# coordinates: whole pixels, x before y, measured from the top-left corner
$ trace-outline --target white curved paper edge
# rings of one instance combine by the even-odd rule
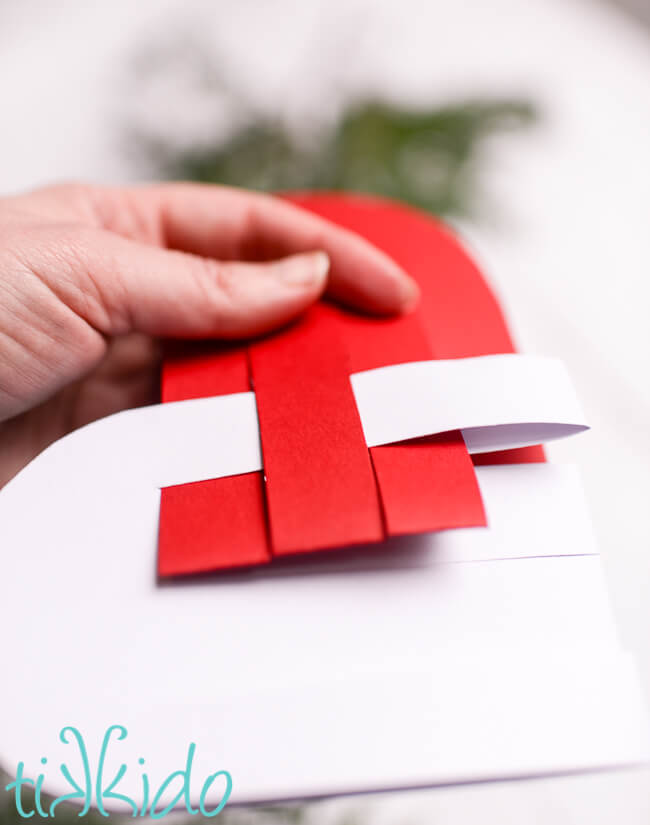
[[[461,359],[412,362],[356,373],[350,377],[368,447],[459,429],[462,430],[470,452],[481,452],[527,446],[566,436],[588,429],[568,372],[560,360],[546,357],[503,354]]]
[[[568,375],[560,360],[511,354],[444,361],[413,362],[352,374],[351,381],[368,447],[461,429],[470,453],[509,449],[548,441],[588,429]],[[132,472],[136,466],[143,466],[155,486],[163,487],[252,472],[264,469],[254,392],[244,393],[162,404],[126,411],[104,418],[74,432],[49,447],[38,460],[59,463],[61,472],[65,474],[72,443],[85,455],[83,466],[92,474],[100,442],[126,445],[130,463],[122,472]],[[117,451],[114,461],[125,452]]]

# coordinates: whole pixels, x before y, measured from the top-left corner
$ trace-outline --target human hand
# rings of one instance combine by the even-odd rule
[[[282,325],[305,309],[323,293],[361,310],[384,315],[408,311],[418,299],[417,286],[391,259],[356,235],[271,196],[224,187],[177,184],[116,188],[76,185],[53,186],[26,195],[0,199],[0,487],[46,446],[73,429],[119,410],[156,402],[160,337],[235,339],[260,334]]]

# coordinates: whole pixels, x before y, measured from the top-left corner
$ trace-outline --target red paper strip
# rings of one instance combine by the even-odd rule
[[[461,527],[485,525],[486,518],[472,462],[460,433],[454,432],[408,443],[382,446],[371,450],[375,470],[383,501],[388,503],[384,508],[387,533],[392,536]]]
[[[374,542],[383,538],[381,514],[375,480],[349,378],[350,370],[346,351],[338,336],[339,329],[333,309],[319,304],[291,328],[250,346],[249,353],[258,411],[266,484],[267,503],[273,555],[282,555],[358,543]]]
[[[433,531],[445,527],[485,526],[486,519],[480,491],[473,467],[460,433],[452,433],[440,442],[435,439],[421,440],[416,443],[373,447],[370,451],[376,473],[387,533],[392,536],[404,533]],[[404,266],[421,284],[423,293],[431,288],[430,282],[440,274],[430,263],[432,248],[440,241],[430,218],[422,219],[415,234],[409,228],[415,212],[388,203],[361,198],[312,195],[298,200],[301,205],[364,236]],[[381,320],[339,311],[344,323],[344,340],[349,353],[351,372],[412,361],[441,357],[437,347],[438,340],[429,334],[426,315],[420,310],[405,316]],[[462,312],[462,302],[457,295],[455,318]]]
[[[163,403],[250,391],[249,369],[245,345],[228,345],[214,343],[188,344],[178,348],[176,352],[166,357],[163,363],[161,379],[161,399]]]
[[[475,466],[505,464],[534,463],[544,463],[546,459],[544,450],[542,446],[537,445],[501,451],[478,454],[473,455],[472,459]]]
[[[162,577],[190,574],[218,568],[230,568],[267,563],[270,559],[264,513],[264,494],[262,473],[257,472],[170,487],[162,489],[158,561],[158,573]]]
[[[265,514],[262,473],[256,472],[165,488],[161,489],[158,553],[158,574],[162,577],[196,573],[216,569],[262,564],[270,560]],[[210,345],[184,347],[183,354],[165,359],[162,377],[162,401],[167,402],[250,390],[248,363],[245,346]]]

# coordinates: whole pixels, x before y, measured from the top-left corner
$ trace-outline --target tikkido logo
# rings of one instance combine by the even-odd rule
[[[190,787],[196,744],[190,743],[184,768],[170,773],[153,794],[149,776],[143,771],[141,776],[142,788],[142,802],[139,806],[131,797],[118,792],[118,786],[127,772],[127,765],[122,763],[111,780],[104,777],[104,769],[111,736],[116,732],[115,741],[124,740],[128,735],[127,729],[120,725],[112,725],[106,731],[102,743],[95,778],[91,770],[86,746],[82,735],[75,727],[67,726],[60,731],[59,738],[63,744],[76,745],[84,774],[77,783],[66,763],[60,764],[60,772],[72,790],[46,803],[42,797],[42,788],[46,775],[42,773],[35,779],[25,776],[24,762],[20,762],[17,767],[15,780],[6,785],[5,790],[14,793],[16,811],[22,818],[30,818],[35,815],[45,818],[55,818],[58,805],[63,802],[73,802],[83,806],[78,816],[82,817],[89,813],[93,802],[100,815],[109,816],[104,804],[111,800],[129,807],[133,817],[149,815],[152,819],[160,819],[183,804],[188,814],[214,818],[223,810],[231,794],[232,780],[228,770],[219,770],[207,776],[202,785],[198,808],[192,807],[190,799]],[[219,803],[212,809],[206,808],[206,796],[217,779],[224,787]],[[181,786],[174,798],[158,811],[158,807],[174,780],[181,780]],[[47,765],[48,760],[43,756],[40,764]],[[141,768],[146,761],[141,757],[138,761]]]

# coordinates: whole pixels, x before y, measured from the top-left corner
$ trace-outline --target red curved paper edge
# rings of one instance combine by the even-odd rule
[[[469,457],[460,433],[450,433],[412,443],[366,448],[348,379],[349,373],[405,361],[514,352],[514,346],[499,306],[476,266],[450,232],[426,214],[386,200],[357,195],[306,194],[285,195],[296,204],[364,236],[403,266],[421,284],[422,298],[417,312],[401,318],[376,320],[355,315],[328,304],[319,305],[286,331],[250,345],[193,345],[165,359],[162,376],[162,402],[249,390],[254,375],[267,483],[265,491],[261,472],[162,489],[157,573],[162,577],[261,564],[278,555],[378,540],[388,535],[485,524],[485,515],[473,465],[545,461],[541,446]]]

